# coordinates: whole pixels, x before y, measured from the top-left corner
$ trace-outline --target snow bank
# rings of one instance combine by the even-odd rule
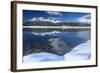
[[[64,59],[67,61],[75,60],[79,61],[80,60],[86,60],[90,59],[91,53],[91,44],[90,40],[85,43],[79,45],[74,48],[71,52],[67,53],[64,55]]]
[[[59,56],[55,54],[44,52],[40,52],[42,53],[36,53],[28,55],[23,57],[23,62],[25,63],[38,62],[44,62],[47,61],[45,62],[50,61],[61,61],[65,58],[63,56]]]
[[[58,55],[46,52],[36,53],[28,55],[23,57],[23,62],[26,63],[38,62],[42,62],[55,61],[64,61],[62,60],[69,61],[73,61],[78,60],[76,61],[82,60],[86,60],[90,59],[91,53],[91,44],[90,40],[85,43],[79,45],[74,48],[73,49],[71,52],[67,53],[63,56],[58,56]]]

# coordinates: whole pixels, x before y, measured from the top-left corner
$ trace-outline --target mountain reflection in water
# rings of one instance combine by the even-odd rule
[[[72,32],[54,32],[56,31],[49,32],[45,32],[39,33],[41,32],[37,33],[39,32],[23,32],[23,56],[25,56],[31,54],[43,52],[46,52],[54,54],[61,56],[65,54],[66,53],[70,52],[73,48],[82,43],[87,42],[85,41],[90,40],[90,34],[91,34],[90,30],[82,30],[84,31],[79,31],[75,32],[71,31]]]

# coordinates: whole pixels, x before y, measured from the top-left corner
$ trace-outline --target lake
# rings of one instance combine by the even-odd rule
[[[62,31],[57,31],[53,30],[49,32],[40,31],[42,32],[38,32],[34,31],[36,32],[30,31],[32,32],[26,31],[24,31],[23,34],[23,56],[24,56],[35,53],[46,52],[52,53],[60,56],[64,55],[64,54],[69,52],[75,47],[80,44],[85,42],[89,40],[91,40],[91,32],[90,30],[86,30],[70,31],[64,31],[66,32]]]

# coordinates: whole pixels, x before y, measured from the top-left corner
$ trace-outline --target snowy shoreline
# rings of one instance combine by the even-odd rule
[[[73,61],[78,60],[76,61],[82,60],[86,60],[90,59],[91,55],[91,42],[89,39],[87,42],[80,44],[74,48],[73,49],[71,52],[67,53],[62,56],[59,56],[55,54],[46,52],[36,53],[25,56],[23,56],[23,63],[27,63],[38,62],[42,62],[55,61]]]

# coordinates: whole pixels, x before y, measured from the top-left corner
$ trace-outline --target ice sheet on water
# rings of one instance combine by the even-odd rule
[[[42,53],[37,53],[31,54],[27,56],[24,56],[23,59],[24,63],[37,62],[44,62],[47,61],[45,62],[50,61],[60,61],[64,59],[64,57],[62,56],[58,56],[58,55],[46,52],[40,52]]]
[[[90,40],[85,43],[80,44],[74,48],[73,49],[71,52],[67,53],[66,54],[62,56],[58,56],[58,55],[46,52],[36,53],[28,55],[23,57],[23,62],[25,63],[29,63],[32,62],[30,63],[35,62],[41,62],[54,61],[64,61],[62,60],[69,61],[73,61],[78,60],[76,61],[82,60],[86,60],[90,59],[91,53],[91,41]]]
[[[67,53],[64,55],[64,59],[68,61],[75,60],[85,60],[90,59],[91,53],[91,41],[90,40],[85,43],[79,45],[74,48],[71,52]]]

